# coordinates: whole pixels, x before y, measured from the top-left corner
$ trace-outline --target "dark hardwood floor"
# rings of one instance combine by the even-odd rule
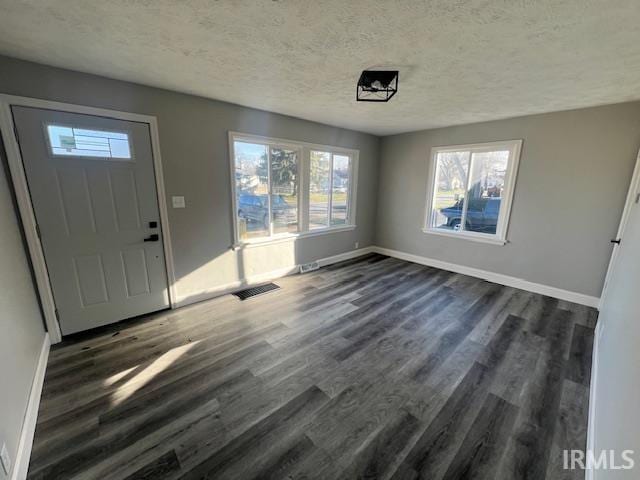
[[[357,478],[430,479],[582,479],[583,472],[562,470],[562,450],[585,448],[592,340],[597,314],[593,309],[460,275],[377,255],[370,255],[278,281],[282,289],[242,302],[230,295],[174,311],[161,313],[71,339],[51,351],[29,473],[30,479],[189,479],[212,478],[247,479]]]

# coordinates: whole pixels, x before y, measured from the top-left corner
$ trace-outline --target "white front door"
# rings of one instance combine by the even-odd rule
[[[89,329],[169,307],[168,288],[149,128],[149,124],[26,107],[12,107],[28,184],[38,226],[62,332],[68,334]]]

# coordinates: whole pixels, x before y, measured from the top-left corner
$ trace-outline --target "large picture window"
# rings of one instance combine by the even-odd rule
[[[243,243],[335,231],[354,227],[353,219],[356,151],[327,146],[323,146],[231,133],[230,138],[231,158],[232,162],[236,243]]]
[[[439,147],[432,149],[432,161],[430,173],[425,232],[468,238],[492,243],[505,244],[507,228],[522,140],[480,144]]]

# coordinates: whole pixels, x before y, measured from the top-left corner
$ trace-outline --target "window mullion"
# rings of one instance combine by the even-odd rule
[[[436,207],[438,188],[437,189],[439,174],[441,168],[439,156],[437,152],[433,157],[434,166],[433,169],[433,179],[431,185],[432,190],[431,195],[431,202],[428,209],[427,213],[427,217],[425,223],[427,228],[435,228],[438,224],[434,225],[434,220],[438,217],[433,213],[437,211],[437,205]]]
[[[310,185],[311,157],[311,150],[308,148],[302,148],[303,158],[302,183],[303,187],[301,187],[302,205],[302,212],[301,214],[303,219],[302,228],[303,232],[309,231],[310,201]]]
[[[268,206],[268,213],[269,233],[269,237],[273,236],[272,198],[272,170],[271,166],[272,162],[272,158],[271,145],[267,145],[268,155],[267,175],[268,177],[268,190],[267,194]]]
[[[348,183],[346,203],[346,209],[345,224],[349,224],[351,223],[350,219],[351,215],[351,196],[350,192],[351,188],[353,174],[352,172],[353,166],[352,157],[348,156],[349,161],[348,178]]]
[[[328,208],[327,223],[327,227],[331,227],[332,213],[333,189],[333,176],[334,158],[334,154],[330,152],[329,176],[329,189]]]
[[[307,218],[308,214],[308,208],[306,208],[305,193],[303,193],[307,188],[307,182],[305,177],[307,169],[305,154],[306,153],[304,148],[300,147],[298,151],[297,180],[295,188],[297,189],[298,209],[298,231],[303,232],[308,230],[308,222]]]
[[[460,229],[462,231],[466,230],[466,216],[467,216],[469,197],[468,199],[470,189],[473,166],[474,156],[472,151],[469,152],[469,157],[466,186],[465,187],[462,216],[461,220]]]

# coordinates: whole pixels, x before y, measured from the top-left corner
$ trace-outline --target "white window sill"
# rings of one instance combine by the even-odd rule
[[[286,242],[291,242],[301,238],[306,238],[341,232],[351,231],[355,229],[357,225],[347,225],[343,226],[340,226],[289,234],[282,234],[266,238],[262,238],[240,241],[232,246],[232,250],[250,248],[269,245]]]
[[[480,234],[482,233],[462,232],[450,231],[434,229],[422,228],[423,233],[431,234],[464,240],[468,240],[476,242],[497,245],[504,245],[507,243],[506,239],[502,239],[494,235]]]

